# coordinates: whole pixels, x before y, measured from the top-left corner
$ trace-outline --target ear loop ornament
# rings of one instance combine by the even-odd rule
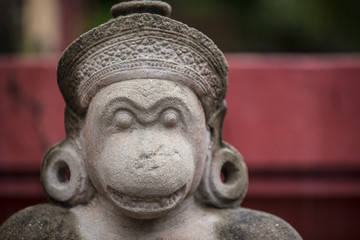
[[[74,205],[87,202],[93,197],[94,189],[89,179],[84,162],[77,150],[75,144],[71,144],[68,140],[65,140],[53,146],[46,154],[43,160],[41,170],[41,181],[45,192],[50,199],[65,205]]]
[[[240,154],[236,150],[229,146],[226,146],[218,151],[213,158],[211,162],[209,178],[209,183],[211,191],[212,189],[213,196],[216,200],[216,206],[222,208],[239,206],[245,196],[248,184],[248,178],[247,169],[245,164]],[[221,175],[223,175],[223,180],[221,176]]]

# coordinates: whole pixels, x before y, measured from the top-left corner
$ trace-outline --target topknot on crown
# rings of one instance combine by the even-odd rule
[[[114,17],[123,16],[135,13],[149,13],[156,14],[164,16],[169,17],[171,13],[171,6],[167,3],[163,2],[159,0],[128,0],[115,5],[111,8],[111,12],[113,16]]]

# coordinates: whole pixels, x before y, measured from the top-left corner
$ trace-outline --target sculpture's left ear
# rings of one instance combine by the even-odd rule
[[[212,205],[216,207],[223,208],[235,207],[239,206],[246,194],[248,183],[248,177],[247,168],[240,153],[234,148],[228,144],[222,141],[221,133],[223,121],[226,113],[226,106],[225,101],[222,104],[209,120],[208,125],[211,131],[211,149],[210,147],[203,176],[197,191],[196,195],[201,201]]]
[[[88,202],[92,197],[94,193],[94,188],[88,176],[85,164],[73,139],[66,139],[55,145],[48,151],[44,157],[41,168],[41,181],[44,189],[48,197],[52,200],[61,204],[73,206],[74,205]]]

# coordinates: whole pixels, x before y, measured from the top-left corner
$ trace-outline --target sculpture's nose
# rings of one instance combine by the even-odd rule
[[[154,150],[155,149],[158,142],[156,138],[157,137],[156,134],[152,134],[149,132],[144,131],[142,135],[141,133],[141,138],[139,141],[139,151],[142,155],[146,156],[150,156],[151,154]]]
[[[159,168],[164,165],[167,161],[166,160],[166,155],[169,156],[169,154],[164,154],[163,151],[163,143],[158,139],[155,138],[157,137],[148,133],[144,134],[138,144],[139,151],[137,152],[139,153],[135,161],[136,161],[134,165],[136,170],[141,171],[151,171]]]

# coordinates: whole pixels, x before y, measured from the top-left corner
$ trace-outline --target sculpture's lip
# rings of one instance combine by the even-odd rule
[[[169,195],[161,197],[142,197],[144,198],[135,197],[122,193],[116,190],[109,186],[107,188],[111,194],[111,198],[120,205],[120,207],[127,210],[132,212],[136,212],[140,214],[143,213],[149,213],[153,212],[169,210],[175,207],[181,199],[184,194],[186,188],[186,184],[173,193]]]

